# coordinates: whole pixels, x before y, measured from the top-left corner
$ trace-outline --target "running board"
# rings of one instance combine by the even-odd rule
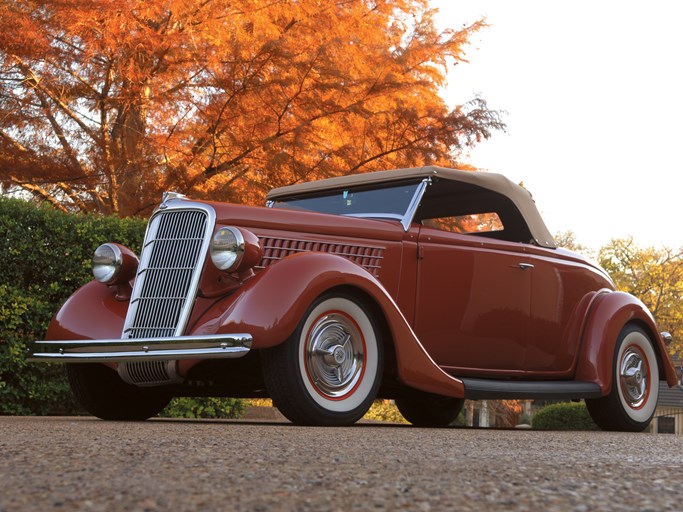
[[[588,398],[598,398],[602,395],[598,384],[590,382],[576,381],[524,381],[469,378],[460,378],[465,388],[465,398],[477,400],[482,399],[533,399],[566,400]]]

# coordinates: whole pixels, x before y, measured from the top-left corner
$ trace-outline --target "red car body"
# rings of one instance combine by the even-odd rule
[[[162,395],[159,404],[175,395],[273,396],[276,404],[296,423],[345,424],[355,421],[376,397],[394,398],[407,419],[420,426],[450,423],[465,399],[517,398],[586,399],[593,417],[604,428],[643,430],[651,419],[659,379],[675,385],[676,375],[662,337],[649,310],[633,296],[617,291],[605,271],[583,256],[556,247],[528,193],[499,175],[426,167],[334,179],[275,190],[269,194],[269,208],[192,201],[177,196],[165,201],[152,217],[190,211],[208,212],[208,225],[201,241],[208,247],[193,266],[197,280],[168,335],[125,335],[130,303],[143,303],[135,280],[151,283],[153,273],[143,248],[142,263],[127,249],[118,247],[125,276],[106,283],[93,281],[76,292],[57,313],[45,338],[31,347],[33,360],[69,362],[71,383],[82,403],[101,402],[103,397],[82,396],[84,387],[95,387],[117,373],[126,387],[119,395],[136,396],[131,389]],[[205,241],[226,225],[243,238],[240,268],[221,272],[211,258],[216,242]],[[330,331],[314,340],[305,320],[321,297],[327,299],[334,314],[308,320]],[[96,405],[88,409],[102,418],[142,418],[154,414],[158,403],[137,413],[108,413]],[[402,215],[382,210],[385,190],[408,205]],[[169,243],[162,236],[152,243],[149,232],[160,229],[150,220],[146,245]],[[367,192],[370,212],[344,211],[364,202]],[[95,367],[108,369],[107,377],[87,373]],[[319,204],[339,211],[328,213],[311,210]],[[367,345],[376,332],[378,349]],[[353,302],[364,312],[357,319]],[[337,313],[335,304],[351,304]],[[166,312],[163,303],[153,316]],[[330,341],[337,331],[340,341]]]

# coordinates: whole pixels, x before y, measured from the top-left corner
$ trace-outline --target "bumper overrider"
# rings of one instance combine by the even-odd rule
[[[243,357],[250,351],[252,343],[252,335],[242,334],[195,335],[160,338],[113,339],[61,340],[41,340],[30,343],[27,350],[29,362],[91,362],[95,363],[164,360],[236,358]]]

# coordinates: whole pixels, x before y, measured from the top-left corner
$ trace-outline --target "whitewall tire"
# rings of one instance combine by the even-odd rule
[[[627,325],[621,332],[615,350],[612,372],[612,388],[610,394],[599,399],[586,400],[587,407],[596,424],[605,430],[642,431],[650,424],[657,405],[660,378],[658,361],[650,338],[643,329],[635,325]]]
[[[352,424],[363,416],[374,400],[380,383],[383,365],[383,352],[379,331],[366,305],[355,297],[343,294],[326,294],[317,299],[308,309],[294,333],[285,343],[262,352],[261,359],[267,388],[276,406],[293,423],[312,425],[341,425]]]

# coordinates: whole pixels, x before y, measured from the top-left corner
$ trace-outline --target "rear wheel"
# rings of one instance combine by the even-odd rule
[[[656,409],[659,387],[659,369],[656,355],[649,337],[639,326],[629,325],[624,328],[616,345],[612,373],[612,389],[606,397],[585,400],[590,414],[597,425],[604,430],[631,431],[636,432],[643,431],[650,423]]]
[[[406,420],[415,426],[424,427],[442,427],[450,425],[456,420],[462,409],[464,404],[464,399],[454,398],[418,391],[414,391],[409,394],[396,399],[395,402],[397,407]]]
[[[346,425],[354,423],[365,414],[374,400],[381,380],[383,356],[382,346],[379,332],[371,315],[366,310],[364,303],[351,296],[340,294],[326,294],[317,299],[309,308],[292,336],[281,345],[262,351],[261,357],[266,385],[276,407],[293,423],[307,425]]]
[[[68,378],[73,394],[82,407],[91,414],[105,420],[138,421],[144,420],[156,415],[164,409],[171,399],[170,394],[162,387],[139,387],[125,383],[114,370],[104,365],[95,363],[71,363],[66,365]]]

